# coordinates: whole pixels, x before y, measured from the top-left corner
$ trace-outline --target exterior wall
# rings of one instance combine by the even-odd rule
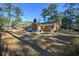
[[[47,31],[45,30],[50,31],[58,31],[60,27],[58,23],[56,21],[56,23],[44,25],[46,24],[43,25],[40,25],[40,30],[43,31]]]
[[[41,25],[43,26],[39,26],[41,27],[41,31],[50,31],[51,29],[51,25]]]
[[[54,23],[54,28],[53,28],[55,32],[57,29],[57,25],[58,24]]]
[[[58,31],[60,27],[61,26],[57,23],[59,22],[55,23],[54,24],[54,31]]]
[[[38,25],[37,30],[39,33],[41,30],[41,26]]]
[[[37,26],[39,26],[35,23],[32,23],[32,29],[33,29],[37,30]]]

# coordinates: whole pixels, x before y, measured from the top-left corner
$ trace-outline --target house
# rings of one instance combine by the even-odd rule
[[[52,20],[50,21],[49,21],[37,24],[38,23],[34,22],[30,25],[30,27],[27,26],[28,29],[32,32],[33,31],[34,32],[38,31],[39,32],[54,32],[59,30],[60,28],[60,26],[57,20]]]
[[[35,22],[31,23],[30,25],[26,26],[26,30],[30,32],[36,32],[37,30],[38,24]]]
[[[60,26],[57,20],[51,20],[53,21],[44,22],[39,24],[38,27],[38,31],[47,32],[54,32],[59,30]]]

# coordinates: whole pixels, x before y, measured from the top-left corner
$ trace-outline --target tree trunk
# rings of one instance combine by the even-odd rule
[[[1,44],[1,40],[2,32],[1,34],[2,30],[2,27],[0,25],[0,42]]]
[[[2,46],[2,39],[1,41],[2,33],[2,27],[0,27],[0,56],[2,56],[3,47]]]

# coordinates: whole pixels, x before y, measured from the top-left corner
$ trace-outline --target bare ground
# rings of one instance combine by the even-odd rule
[[[74,47],[73,49],[71,45],[70,47],[71,42],[70,41],[75,38],[79,36],[71,35],[69,35],[65,34],[67,35],[60,33],[47,33],[49,34],[43,33],[31,33],[21,30],[22,31],[18,31],[14,30],[16,31],[4,32],[2,35],[2,41],[3,39],[5,49],[4,54],[4,55],[8,56],[6,55],[11,56],[49,56],[64,55],[72,55],[72,52],[74,55]]]

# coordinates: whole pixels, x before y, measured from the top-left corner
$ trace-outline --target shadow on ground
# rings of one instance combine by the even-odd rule
[[[46,45],[47,43],[43,42],[42,41],[40,42],[41,38],[45,40],[47,40],[48,39],[48,37],[45,37],[43,38],[42,36],[41,38],[39,37],[39,38],[37,38],[38,40],[37,40],[38,42],[36,42],[36,40],[32,40],[32,38],[38,34],[24,35],[24,36],[18,37],[16,35],[13,34],[12,33],[8,32],[10,34],[22,42],[24,45],[29,45],[33,49],[38,52],[39,54],[38,54],[39,56],[73,56],[73,55],[76,55],[75,50],[77,49],[73,46],[72,45],[54,45],[54,44],[52,44],[53,42],[56,42],[57,43],[56,41],[51,40],[51,44],[49,40],[49,43],[50,45],[48,45],[45,49],[40,46],[40,45],[42,45],[43,43],[45,43],[44,45]],[[63,41],[70,41],[71,39],[74,39],[75,37],[72,37],[73,36],[57,35],[57,36],[50,36],[50,37],[59,39],[59,40],[63,40]],[[24,49],[21,51],[23,53],[23,55],[27,55],[28,49],[25,50]],[[27,40],[27,36],[30,40]],[[42,44],[38,45],[39,42]],[[23,46],[22,46],[23,49]],[[30,50],[30,51],[32,51]],[[25,39],[26,38],[26,39]],[[40,39],[39,38],[40,38]],[[47,38],[47,39],[46,39]],[[79,45],[78,45],[79,46]],[[78,55],[78,54],[77,55]]]
[[[56,35],[58,36],[53,36],[53,37],[58,39],[61,40],[68,41],[69,43],[72,39],[79,38],[79,37],[72,36],[60,35]]]
[[[53,55],[53,54],[41,48],[37,45],[34,43],[30,41],[29,41],[22,39],[26,36],[18,37],[16,36],[11,33],[7,32],[16,38],[21,41],[25,44],[30,46],[38,52],[40,53],[40,56],[49,56]],[[30,38],[31,40],[31,37]],[[25,52],[24,51],[24,53],[25,53]]]

